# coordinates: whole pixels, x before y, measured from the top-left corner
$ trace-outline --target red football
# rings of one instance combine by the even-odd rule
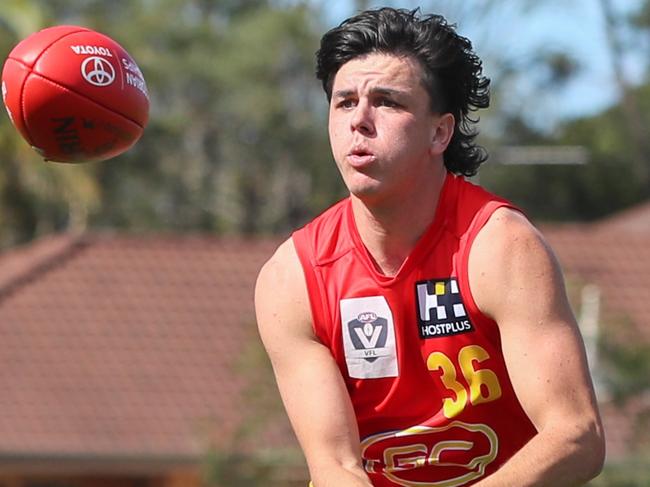
[[[70,26],[56,26],[39,31],[19,43],[9,54],[2,71],[2,94],[6,109],[14,125],[31,146],[47,160],[63,162],[81,162],[106,159],[119,155],[131,147],[141,136],[148,120],[149,102],[145,81],[141,71],[130,55],[115,41],[104,35],[84,27]]]

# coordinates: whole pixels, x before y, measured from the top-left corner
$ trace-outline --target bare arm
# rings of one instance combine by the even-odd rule
[[[280,392],[286,409],[306,458],[314,487],[372,487],[360,463],[359,435],[351,403],[340,371],[329,351],[314,335],[307,291],[303,272],[292,241],[287,240],[261,270],[257,283],[255,298],[257,318],[260,335],[272,363]]]
[[[479,308],[498,323],[506,364],[516,393],[523,407],[539,433],[498,471],[476,485],[482,487],[501,486],[571,486],[585,483],[599,473],[604,459],[604,443],[602,429],[586,361],[583,343],[567,299],[559,266],[541,236],[520,213],[502,208],[496,212],[477,237],[470,254],[469,266],[470,284]]]

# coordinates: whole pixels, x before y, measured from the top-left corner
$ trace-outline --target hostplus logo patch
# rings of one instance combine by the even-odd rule
[[[468,316],[455,278],[447,278],[422,281],[416,283],[417,310],[419,333],[421,338],[426,339],[450,336],[474,331],[474,328]]]

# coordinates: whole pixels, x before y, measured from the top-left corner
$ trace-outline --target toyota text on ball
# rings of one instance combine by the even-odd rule
[[[80,55],[99,55],[109,57],[113,57],[111,51],[107,48],[99,46],[85,45],[87,46],[79,45],[71,45],[70,47],[75,54]]]

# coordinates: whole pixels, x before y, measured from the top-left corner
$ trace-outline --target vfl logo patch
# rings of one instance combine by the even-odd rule
[[[353,378],[371,378],[396,377],[398,373],[394,326],[392,313],[384,296],[371,296],[366,297],[341,299],[340,303],[342,332],[344,349],[349,376]]]
[[[378,317],[374,312],[364,312],[359,315],[357,319],[353,320],[348,323],[348,331],[353,344],[356,350],[362,350],[364,353],[364,359],[369,362],[375,361],[385,350],[387,335],[387,319]]]
[[[448,278],[444,279],[435,279],[416,282],[416,288],[418,324],[420,337],[424,339],[443,337],[472,332],[474,328],[468,316],[455,278]]]

